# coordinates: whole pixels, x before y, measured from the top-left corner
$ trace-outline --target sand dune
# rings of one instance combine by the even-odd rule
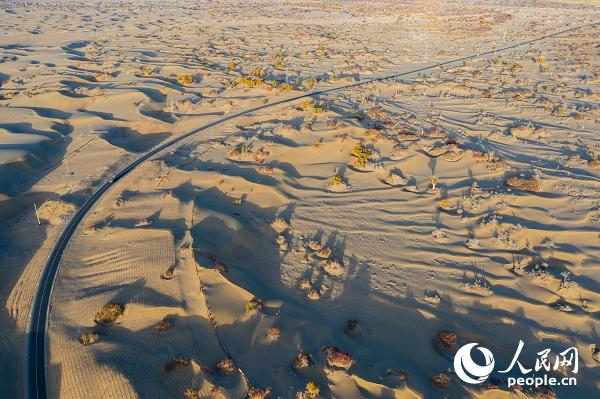
[[[359,398],[363,397],[594,398],[599,388],[598,321],[600,297],[599,187],[600,81],[597,44],[599,8],[591,1],[463,1],[236,2],[7,2],[0,6],[0,259],[3,271],[0,346],[0,385],[8,398],[22,395],[26,323],[40,271],[65,224],[91,193],[136,158],[168,140],[247,109],[257,110],[207,129],[159,153],[116,183],[88,213],[66,249],[52,294],[48,328],[47,377],[50,397],[134,398],[205,397]],[[527,343],[523,357],[530,366],[542,349],[576,347],[580,354],[577,386],[507,387],[507,375],[494,371],[484,385],[463,384],[451,362],[458,347],[473,341],[493,349],[497,365],[509,363],[519,339]],[[278,104],[280,100],[377,77],[414,71],[408,75]],[[492,54],[488,50],[581,26],[571,32]],[[468,60],[416,72],[427,65],[472,55]]]

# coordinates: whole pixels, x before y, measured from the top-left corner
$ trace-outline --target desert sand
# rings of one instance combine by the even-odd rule
[[[28,318],[39,276],[62,230],[87,198],[117,172],[159,144],[254,107],[253,112],[223,121],[160,152],[114,184],[87,214],[65,249],[52,294],[47,331],[46,376],[50,398],[385,398],[595,398],[600,388],[600,155],[600,23],[600,5],[593,1],[181,1],[37,1],[0,4],[0,247],[0,390],[5,398],[22,398],[27,388],[26,368]],[[452,359],[457,348],[472,341],[493,349],[497,364],[509,364],[519,340],[526,342],[523,358],[530,363],[545,347],[579,349],[578,386],[508,388],[505,375],[494,373],[484,385],[465,385],[454,373]],[[285,99],[397,74],[401,76],[280,103]],[[574,30],[496,52],[487,52],[568,29]],[[464,57],[469,59],[427,68]]]

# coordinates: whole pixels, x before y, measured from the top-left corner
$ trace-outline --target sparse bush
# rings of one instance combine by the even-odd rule
[[[103,305],[101,309],[97,313],[94,319],[95,323],[105,326],[112,326],[116,321],[123,313],[124,307],[119,304],[112,303]]]

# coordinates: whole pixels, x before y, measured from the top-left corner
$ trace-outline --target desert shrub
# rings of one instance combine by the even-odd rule
[[[164,318],[164,319],[160,321],[154,325],[155,330],[160,333],[165,332],[171,329],[172,325],[171,321],[167,318]]]
[[[118,318],[123,314],[124,307],[119,304],[112,303],[103,305],[96,315],[94,321],[98,324],[106,326],[110,326],[114,324]]]
[[[79,340],[83,346],[91,345],[99,340],[99,335],[93,331],[86,331],[88,332],[83,332],[80,336]]]
[[[534,178],[515,177],[511,177],[506,180],[504,184],[509,187],[516,188],[526,191],[533,192],[537,192],[541,190],[541,186],[538,180]]]
[[[447,331],[440,331],[437,336],[437,341],[444,347],[449,348],[453,347],[456,344],[457,340],[457,336],[458,335],[453,332]]]
[[[262,302],[257,298],[255,297],[248,301],[248,302],[246,306],[246,313],[249,313],[262,310]]]
[[[312,300],[316,300],[320,299],[321,295],[319,291],[318,290],[314,288],[310,288],[307,292],[306,294],[308,299]]]
[[[320,391],[320,388],[316,382],[312,381],[311,381],[307,383],[306,388],[306,392],[310,394],[315,396],[319,395]]]
[[[312,90],[315,86],[317,82],[316,79],[311,77],[304,80],[302,84],[303,84],[303,86],[309,90]]]
[[[512,75],[516,75],[515,74],[522,71],[523,69],[523,65],[517,63],[513,63],[510,68],[510,71]]]
[[[335,277],[338,277],[342,275],[344,271],[344,269],[340,262],[336,260],[330,259],[328,260],[327,260],[324,266],[324,271],[328,274]]]
[[[276,231],[280,233],[286,230],[290,227],[288,222],[284,219],[280,217],[276,217],[271,223],[271,227]]]
[[[341,368],[347,370],[352,367],[355,362],[355,360],[350,354],[339,351],[336,347],[330,346],[324,349],[327,354],[327,358],[326,359],[327,363],[330,367],[334,367]]]
[[[272,392],[270,387],[268,387],[263,389],[257,388],[250,388],[248,392],[247,397],[249,399],[264,399],[270,396],[271,392]]]
[[[170,372],[175,370],[177,368],[188,367],[190,364],[190,359],[186,357],[182,356],[178,356],[171,359],[165,364],[164,368],[166,372]]]
[[[193,76],[189,74],[183,74],[177,76],[177,80],[180,84],[185,86],[194,84],[195,82],[195,80]]]
[[[346,192],[350,190],[350,188],[349,184],[345,181],[343,177],[339,175],[334,175],[329,181],[327,187],[329,191],[334,192]]]
[[[222,263],[217,263],[215,266],[215,268],[218,272],[223,273],[227,273],[229,269],[228,270],[228,266]]]
[[[174,271],[172,268],[168,268],[164,270],[161,275],[161,278],[165,280],[171,280],[174,275]]]
[[[431,377],[430,382],[435,386],[441,389],[445,389],[449,387],[451,380],[451,378],[449,374],[443,373],[441,373]]]
[[[356,165],[360,167],[365,167],[367,163],[372,155],[372,151],[366,148],[363,144],[357,142],[352,152],[353,155],[356,156]]]
[[[278,341],[281,333],[280,329],[276,327],[271,327],[266,331],[265,336],[266,340],[270,343],[272,343]]]
[[[331,256],[332,250],[327,246],[323,246],[315,253],[317,257],[321,258],[322,259],[327,259]]]
[[[308,367],[312,365],[313,363],[308,353],[302,351],[298,354],[294,360],[293,365],[294,369],[300,369]]]
[[[323,107],[318,105],[313,101],[309,101],[309,102],[304,103],[299,106],[299,110],[308,111],[315,114],[324,112],[324,111]]]
[[[298,283],[298,287],[303,290],[306,290],[311,288],[311,283],[309,279],[307,278],[301,278]]]
[[[265,80],[260,77],[250,76],[248,77],[240,77],[236,80],[235,85],[236,87],[240,87],[253,88],[262,86],[265,82]]]
[[[151,75],[153,71],[152,67],[151,67],[147,65],[144,65],[140,67],[140,73],[145,76],[147,76]]]
[[[187,399],[199,399],[200,397],[198,389],[193,388],[189,388],[185,391],[184,396]]]
[[[229,358],[221,361],[217,364],[217,369],[221,372],[225,374],[230,374],[234,372],[236,368],[235,369],[235,364],[233,360]]]

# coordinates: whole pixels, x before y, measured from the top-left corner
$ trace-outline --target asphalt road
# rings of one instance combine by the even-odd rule
[[[170,147],[189,137],[233,119],[297,100],[316,96],[376,82],[394,79],[440,67],[470,60],[474,58],[490,55],[530,44],[555,36],[600,24],[600,21],[559,31],[530,40],[512,44],[499,48],[447,61],[392,75],[358,81],[354,83],[323,90],[312,92],[245,110],[214,121],[184,134],[154,148],[117,173],[94,192],[90,198],[78,209],[63,231],[50,254],[47,262],[41,273],[39,283],[35,294],[27,329],[28,339],[26,351],[26,397],[33,399],[44,399],[48,398],[46,382],[46,331],[50,306],[50,301],[54,282],[61,262],[62,256],[72,236],[82,220],[94,205],[112,186],[142,163]]]

